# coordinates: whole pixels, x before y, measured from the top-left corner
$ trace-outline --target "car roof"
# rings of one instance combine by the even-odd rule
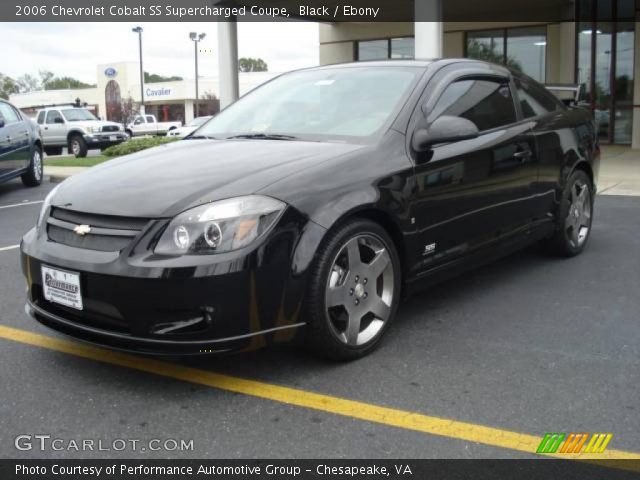
[[[326,65],[307,68],[301,70],[322,70],[343,68],[374,67],[417,67],[425,69],[431,65],[437,66],[439,68],[450,65],[458,64],[462,68],[471,68],[476,67],[480,69],[503,75],[516,75],[518,74],[509,68],[502,65],[495,64],[480,60],[465,58],[433,58],[431,59],[393,59],[365,61],[359,61]]]

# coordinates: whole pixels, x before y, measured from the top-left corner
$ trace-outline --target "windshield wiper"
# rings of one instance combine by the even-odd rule
[[[213,136],[201,135],[190,135],[184,138],[185,139],[210,139],[217,140],[217,138]]]
[[[226,137],[226,139],[253,139],[276,140],[298,140],[299,138],[294,136],[281,134],[276,134],[254,133],[250,133],[246,134],[242,134]]]

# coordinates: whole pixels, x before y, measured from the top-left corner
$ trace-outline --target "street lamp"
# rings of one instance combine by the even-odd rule
[[[143,69],[142,46],[142,36],[143,28],[139,26],[132,28],[132,32],[138,33],[139,39],[139,53],[140,75],[140,92],[141,96],[140,103],[140,114],[145,114],[144,93],[144,76]]]
[[[201,40],[205,38],[206,33],[202,33],[190,32],[189,37],[194,43],[195,63],[195,95],[196,99],[195,106],[195,117],[198,117],[199,109],[199,103],[198,80],[198,44]]]

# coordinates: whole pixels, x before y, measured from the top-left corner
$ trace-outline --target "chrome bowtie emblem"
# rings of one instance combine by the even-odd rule
[[[91,227],[88,225],[79,225],[74,228],[74,232],[78,235],[83,236],[91,232]]]

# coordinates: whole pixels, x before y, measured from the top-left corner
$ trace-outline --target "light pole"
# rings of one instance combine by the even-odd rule
[[[143,28],[139,26],[132,28],[132,32],[138,33],[139,39],[139,53],[140,75],[140,92],[141,96],[140,101],[140,113],[142,116],[145,112],[144,95],[144,75],[143,68],[142,45],[142,36]]]
[[[190,32],[189,37],[194,42],[195,64],[195,95],[196,99],[195,103],[194,116],[198,118],[199,110],[199,103],[198,80],[198,44],[206,35],[206,33],[202,33],[198,34],[195,32]]]

